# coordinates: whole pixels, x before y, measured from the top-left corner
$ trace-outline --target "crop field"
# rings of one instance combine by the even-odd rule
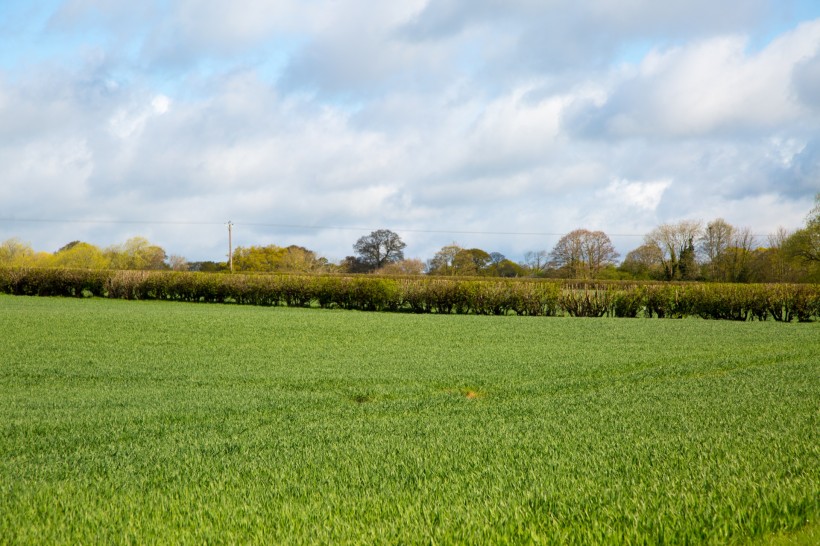
[[[700,320],[598,319],[389,313],[99,299],[38,298],[0,295],[0,543],[426,543],[814,543],[820,535],[820,323],[746,322]]]

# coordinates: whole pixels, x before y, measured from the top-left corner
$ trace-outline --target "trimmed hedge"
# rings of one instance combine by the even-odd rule
[[[0,293],[37,296],[100,297],[141,300],[163,300],[272,306],[314,306],[369,311],[402,311],[418,313],[548,316],[681,318],[695,316],[707,319],[744,321],[748,320],[805,321],[820,319],[820,285],[774,284],[767,285],[737,284],[542,281],[530,279],[462,279],[430,277],[264,275],[230,275],[221,273],[0,268]]]

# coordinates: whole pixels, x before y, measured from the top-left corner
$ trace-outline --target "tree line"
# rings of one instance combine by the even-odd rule
[[[231,262],[190,262],[178,255],[168,255],[164,249],[142,237],[134,237],[122,244],[104,248],[74,240],[53,253],[34,251],[31,246],[15,238],[0,243],[0,266],[129,270],[165,270],[218,272],[229,271],[231,263],[235,272],[344,273],[365,273],[396,276],[419,275],[477,277],[528,277],[591,280],[649,280],[727,282],[820,282],[820,196],[819,192],[802,228],[789,232],[782,228],[761,242],[749,228],[734,226],[719,218],[706,223],[690,220],[660,225],[646,235],[643,244],[628,253],[622,262],[607,233],[580,228],[563,235],[551,250],[536,250],[525,253],[523,262],[514,262],[500,253],[476,248],[464,248],[454,242],[444,246],[430,259],[405,258],[405,244],[398,233],[382,228],[359,238],[352,247],[355,253],[335,264],[302,246],[240,246],[234,249]]]

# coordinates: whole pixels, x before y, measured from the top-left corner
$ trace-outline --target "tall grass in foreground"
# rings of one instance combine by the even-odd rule
[[[359,313],[297,309],[0,296],[0,543],[242,542],[286,543],[738,543],[802,529],[820,518],[820,444],[818,435],[820,324],[724,321],[534,320],[528,318]]]

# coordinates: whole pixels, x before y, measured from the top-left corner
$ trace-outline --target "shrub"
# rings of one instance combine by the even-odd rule
[[[642,287],[635,286],[625,289],[615,290],[612,296],[612,311],[615,317],[636,318],[645,307],[646,292]]]
[[[655,316],[658,318],[682,318],[688,315],[687,309],[690,302],[681,298],[682,289],[680,285],[657,284],[646,286],[646,305],[645,310],[647,317],[651,318]]]
[[[609,313],[612,303],[612,297],[610,291],[604,288],[590,288],[589,286],[577,287],[570,286],[565,288],[559,299],[559,305],[569,315],[575,317],[601,317]]]
[[[368,276],[252,275],[229,275],[214,273],[158,271],[120,271],[32,268],[0,268],[0,292],[19,295],[84,297],[90,295],[126,299],[161,299],[177,301],[258,305],[318,306],[371,311],[393,311],[406,310],[417,313],[470,313],[492,315],[515,314],[533,316],[555,316],[559,310],[570,316],[599,317],[610,314],[619,317],[638,317],[642,310],[646,317],[677,318],[694,315],[707,319],[730,320],[765,320],[770,316],[778,321],[809,321],[820,317],[820,285],[773,284],[763,285],[678,283],[566,282],[508,279]]]

